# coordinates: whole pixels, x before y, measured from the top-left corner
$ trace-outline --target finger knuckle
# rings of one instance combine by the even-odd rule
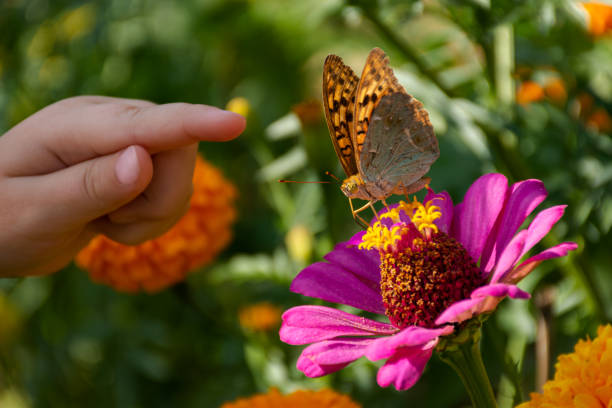
[[[90,164],[86,166],[83,172],[81,184],[81,189],[83,194],[86,198],[92,202],[101,202],[103,198],[100,185],[97,177],[96,176],[97,171],[94,163],[90,163]]]

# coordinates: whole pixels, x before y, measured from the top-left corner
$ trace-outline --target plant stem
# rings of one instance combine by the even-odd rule
[[[368,2],[361,2],[356,0],[352,0],[350,3],[364,10],[364,16],[370,20],[370,21],[387,40],[391,43],[415,65],[420,72],[442,90],[447,95],[452,97],[456,96],[453,90],[447,87],[440,79],[436,72],[429,67],[417,50],[408,43],[399,38],[379,17],[374,7]]]
[[[494,45],[493,51],[494,53],[493,64],[495,92],[498,100],[504,107],[510,106],[514,101],[514,84],[512,78],[512,74],[514,70],[514,42],[513,27],[510,23],[497,26],[493,31]]]
[[[480,328],[465,328],[457,335],[452,339],[444,344],[441,352],[440,350],[440,358],[454,369],[461,379],[471,399],[473,407],[478,408],[496,408],[497,404],[490,381],[486,372],[482,359],[480,351]]]

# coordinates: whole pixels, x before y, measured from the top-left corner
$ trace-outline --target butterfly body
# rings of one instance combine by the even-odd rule
[[[382,50],[375,48],[369,54],[360,79],[354,73],[340,58],[334,55],[328,56],[324,64],[323,77],[323,95],[326,117],[331,139],[339,159],[347,176],[340,189],[350,199],[356,198],[369,201],[369,207],[376,201],[383,201],[392,194],[411,194],[423,188],[429,180],[425,175],[439,155],[438,143],[427,113],[420,102],[407,93],[395,77],[388,63],[388,59]]]

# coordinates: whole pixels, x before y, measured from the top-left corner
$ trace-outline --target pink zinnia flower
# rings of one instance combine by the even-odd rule
[[[495,309],[504,297],[527,299],[530,295],[514,285],[544,260],[564,256],[578,245],[570,242],[562,243],[531,257],[519,264],[519,260],[544,237],[564,213],[565,206],[554,206],[538,213],[526,229],[516,232],[528,216],[545,198],[547,193],[541,180],[527,180],[508,186],[507,180],[502,174],[488,174],[481,177],[469,188],[462,203],[454,206],[448,193],[428,193],[424,202],[401,203],[385,212],[364,232],[360,232],[347,242],[338,244],[325,258],[327,262],[317,262],[301,271],[290,286],[292,291],[308,296],[351,306],[387,317],[387,323],[353,315],[333,308],[318,306],[298,306],[284,312],[280,336],[284,342],[296,345],[309,344],[298,359],[297,368],[309,377],[318,377],[337,371],[363,356],[373,361],[386,359],[377,376],[378,385],[385,387],[391,385],[400,390],[408,389],[419,379],[441,336],[447,336],[462,328],[467,320]]]

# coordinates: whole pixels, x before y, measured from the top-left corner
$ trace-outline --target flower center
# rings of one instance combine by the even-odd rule
[[[440,210],[429,202],[425,205],[415,202],[409,204],[403,203],[381,216],[381,220],[371,226],[362,239],[361,248],[378,248],[381,259],[381,293],[387,316],[395,327],[402,328],[412,325],[427,327],[435,327],[434,322],[438,315],[454,302],[468,298],[473,289],[483,284],[484,280],[477,265],[460,243],[437,228],[433,221],[441,216]]]

